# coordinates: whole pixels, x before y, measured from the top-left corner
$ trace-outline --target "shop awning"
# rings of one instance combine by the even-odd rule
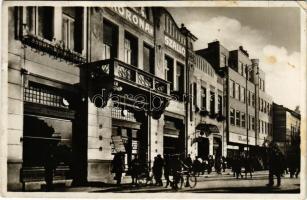
[[[178,138],[179,136],[179,128],[178,130],[175,126],[175,123],[170,121],[165,121],[164,130],[164,136],[171,137],[173,137]]]
[[[196,127],[197,130],[199,130],[211,133],[219,133],[219,130],[217,126],[212,124],[199,123]]]

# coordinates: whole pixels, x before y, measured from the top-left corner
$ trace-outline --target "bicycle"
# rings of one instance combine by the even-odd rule
[[[197,184],[197,179],[196,174],[189,170],[184,170],[182,171],[177,171],[179,178],[178,176],[178,180],[175,180],[175,176],[173,174],[173,181],[171,181],[172,188],[175,189],[182,189],[184,182],[185,179],[184,176],[186,177],[185,187],[187,187],[194,188]]]

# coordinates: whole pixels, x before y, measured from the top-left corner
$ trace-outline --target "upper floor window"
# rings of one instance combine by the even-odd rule
[[[43,38],[51,41],[53,39],[54,35],[54,8],[52,7],[27,7],[26,10],[26,20],[28,28],[28,30],[31,34],[36,35]]]
[[[171,58],[167,56],[165,56],[164,64],[165,66],[165,79],[170,82],[171,82],[171,87],[173,90],[173,83],[174,79],[173,76],[174,78],[173,72],[174,74],[174,60]]]
[[[235,88],[234,90],[235,86],[235,82],[232,80],[230,80],[229,85],[229,89],[230,97],[234,98],[235,96]]]
[[[245,92],[245,87],[242,87],[241,85],[240,90],[240,101],[245,102],[245,94],[246,90]]]
[[[154,49],[148,45],[144,43],[143,52],[143,63],[144,71],[145,71],[149,72],[153,74],[155,73],[154,70]]]
[[[102,59],[109,59],[117,56],[117,38],[118,32],[116,27],[110,22],[106,20],[104,20],[103,23],[103,42]]]
[[[241,115],[239,110],[236,110],[236,126],[240,126],[240,120],[241,116],[239,115]]]
[[[245,128],[246,124],[246,122],[245,119],[246,121],[245,117],[245,113],[242,112],[241,115],[241,126]]]
[[[193,84],[193,105],[197,106],[197,84],[195,81]]]
[[[240,85],[236,83],[235,86],[235,98],[238,100],[240,100]]]
[[[180,63],[177,62],[176,69],[176,85],[175,90],[178,91],[183,92],[184,82],[184,66]]]
[[[221,54],[220,59],[220,66],[223,67],[227,66],[227,62],[226,55],[222,54]]]
[[[138,56],[138,45],[137,38],[135,37],[131,34],[127,32],[125,32],[124,47],[124,61],[128,64],[130,64],[134,66],[137,66]]]
[[[75,19],[65,14],[63,14],[62,19],[62,39],[66,48],[70,49],[74,49],[74,42],[75,24]]]
[[[222,114],[223,110],[222,96],[220,95],[218,95],[218,113]]]
[[[207,106],[206,105],[206,89],[207,88],[203,87],[201,89],[201,106],[202,110],[206,110]]]
[[[230,108],[230,123],[231,125],[235,125],[235,110],[232,108]]]
[[[210,91],[210,111],[213,115],[215,112],[215,92],[214,91]]]

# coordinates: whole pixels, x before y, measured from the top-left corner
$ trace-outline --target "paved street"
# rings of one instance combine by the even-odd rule
[[[238,180],[233,177],[231,173],[227,172],[222,175],[218,175],[214,173],[210,176],[206,175],[202,175],[197,178],[198,182],[195,188],[182,188],[181,190],[175,191],[170,188],[159,187],[157,186],[135,187],[130,186],[132,185],[127,184],[120,187],[109,185],[98,187],[85,187],[63,188],[59,191],[74,192],[79,192],[102,193],[106,192],[125,193],[144,193],[149,192],[153,193],[166,192],[178,192],[201,193],[299,193],[300,187],[299,179],[290,179],[288,174],[282,179],[282,183],[281,187],[267,187],[266,185],[268,181],[267,179],[268,175],[268,171],[255,172],[253,179],[248,178],[238,179]]]

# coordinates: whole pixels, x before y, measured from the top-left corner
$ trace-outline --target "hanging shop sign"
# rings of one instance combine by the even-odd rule
[[[177,42],[166,35],[165,36],[165,45],[169,47],[177,52],[182,55],[185,56],[185,47],[181,45]]]
[[[153,36],[153,26],[150,24],[149,24],[147,20],[140,16],[134,11],[124,7],[111,7],[111,10],[114,12],[119,15],[130,23],[134,25],[143,31],[147,33],[151,36]]]

